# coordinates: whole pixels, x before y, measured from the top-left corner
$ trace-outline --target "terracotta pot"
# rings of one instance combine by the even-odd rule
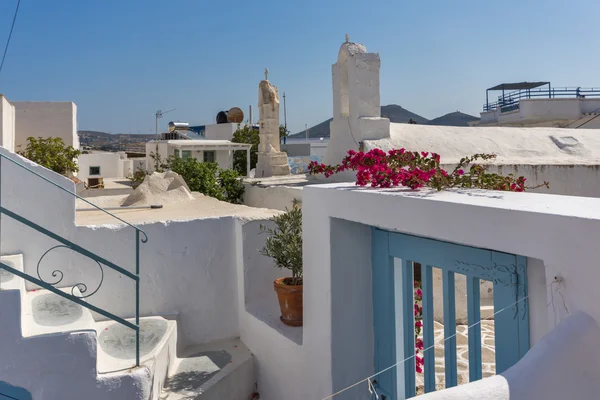
[[[303,322],[303,285],[289,285],[283,284],[284,278],[279,278],[274,281],[274,288],[277,294],[281,311],[281,315],[280,320],[285,324],[291,326],[302,326]]]

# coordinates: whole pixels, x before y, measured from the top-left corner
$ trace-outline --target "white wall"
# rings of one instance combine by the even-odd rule
[[[279,186],[271,186],[259,184],[245,183],[244,184],[245,189],[243,197],[243,204],[251,207],[264,208],[279,210],[283,210],[291,208],[294,199],[302,200],[302,187]]]
[[[195,220],[154,223],[142,226],[149,236],[148,244],[140,244],[141,294],[140,312],[142,316],[159,315],[178,315],[180,344],[183,346],[239,336],[237,301],[237,263],[234,217]],[[28,219],[130,271],[135,271],[135,238],[133,228],[113,225],[91,227],[74,225],[75,198],[4,160],[2,164],[2,205]],[[44,252],[59,243],[2,214],[1,227],[1,250],[3,254],[24,253],[24,271],[37,277],[37,263]],[[87,284],[90,292],[97,286],[100,276],[98,266],[92,261],[68,249],[60,248],[49,253],[41,264],[42,278],[51,279],[50,273],[57,268],[65,273],[61,286],[82,282]],[[105,266],[104,271],[104,283],[96,294],[88,299],[91,303],[123,317],[135,316],[134,282]],[[73,182],[41,167],[33,166],[35,170],[71,191],[75,188]],[[263,258],[256,262],[270,262]],[[4,149],[1,154],[9,154]],[[22,159],[22,163],[32,164]]]
[[[237,129],[239,124],[235,123],[226,123],[222,124],[205,125],[205,139],[210,140],[230,140],[233,138],[233,134]]]
[[[117,178],[124,178],[123,161],[130,161],[128,160],[122,160],[118,153],[110,153],[97,153],[81,154],[78,159],[79,169],[77,176],[79,179],[87,181],[88,177]],[[89,168],[95,166],[100,166],[100,175],[89,176]]]
[[[121,177],[127,178],[132,176],[135,170],[134,171],[133,164],[134,166],[133,160],[127,159],[121,159],[121,163],[120,170]]]
[[[66,145],[70,145],[77,149],[79,148],[79,139],[77,133],[77,106],[72,102],[12,102],[15,108],[15,116],[16,120],[15,131],[15,148],[18,149],[18,145],[25,146],[28,137],[61,137]]]
[[[146,158],[145,156],[146,164],[146,171],[150,172],[154,171],[155,161],[151,156],[151,154],[156,153],[158,148],[158,153],[161,158],[161,161],[165,161],[169,156],[174,154],[173,149],[169,147],[166,141],[158,141],[158,147],[156,141],[151,141],[146,143]]]
[[[578,119],[581,115],[581,99],[577,98],[569,98],[561,99],[557,98],[549,99],[540,98],[538,99],[526,99],[520,101],[520,117],[525,118],[529,118],[533,117],[543,119]],[[502,121],[502,113],[500,120]]]
[[[259,254],[258,250],[264,246],[265,235],[260,233],[259,226],[265,221],[254,221],[246,223],[236,222],[236,245],[238,261],[238,304],[240,335],[242,341],[254,355],[256,364],[258,391],[262,400],[297,399],[305,399],[312,398],[303,395],[311,392],[304,376],[302,327],[287,327],[279,321],[280,310],[273,284],[275,278],[289,276],[287,271],[276,268],[272,260]]]
[[[0,146],[4,147],[10,151],[15,151],[15,146],[14,144],[15,140],[15,108],[4,96],[0,94]]]
[[[133,173],[137,172],[140,169],[146,169],[146,157],[141,157],[143,158],[133,158],[131,159],[132,163],[132,167]]]
[[[220,168],[225,169],[233,169],[233,151],[223,150],[217,150],[216,153],[216,160],[219,165]]]
[[[361,189],[347,185],[306,186],[303,193],[304,267],[304,310],[305,320],[303,340],[305,359],[304,379],[313,383],[309,398],[322,398],[368,375],[369,362],[372,368],[371,332],[359,328],[369,326],[371,312],[356,304],[357,311],[347,318],[341,315],[336,303],[340,299],[354,299],[358,295],[365,303],[371,300],[369,273],[370,242],[366,231],[361,235],[361,227],[375,226],[404,233],[520,255],[528,257],[530,303],[531,344],[535,344],[567,315],[561,303],[549,308],[550,290],[547,283],[557,276],[564,278],[564,285],[561,289],[568,312],[584,311],[596,321],[600,321],[600,311],[596,306],[600,298],[596,285],[600,278],[600,272],[596,267],[600,254],[600,248],[592,243],[600,226],[600,199],[590,198],[474,190],[444,191],[440,192],[424,190],[414,192],[406,189],[378,190]],[[367,398],[367,389],[364,384],[359,394],[343,398]],[[353,221],[356,225],[335,222],[338,220]],[[576,364],[569,364],[574,370],[583,373]],[[353,281],[355,276],[361,277],[362,283]],[[338,336],[334,332],[345,332]]]

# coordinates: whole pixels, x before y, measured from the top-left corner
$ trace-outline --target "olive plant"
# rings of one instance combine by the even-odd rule
[[[271,218],[270,221],[274,222],[276,228],[271,228],[261,225],[260,230],[268,235],[264,248],[259,252],[263,255],[273,258],[277,267],[288,269],[292,272],[292,277],[284,280],[284,284],[295,285],[302,285],[303,277],[302,238],[302,212],[300,202],[295,198],[291,209],[286,209],[286,212],[282,213]]]

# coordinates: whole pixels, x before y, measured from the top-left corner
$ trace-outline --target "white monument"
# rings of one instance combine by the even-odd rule
[[[258,103],[260,120],[259,123],[259,133],[260,141],[258,151],[258,159],[256,167],[255,177],[257,178],[286,175],[290,175],[290,167],[288,162],[287,153],[280,151],[279,110],[279,100],[278,89],[269,82],[268,77],[268,69],[265,69],[265,80],[262,80],[259,85],[259,96]]]
[[[348,150],[359,150],[360,143],[365,140],[389,138],[390,134],[390,121],[386,118],[381,118],[380,103],[380,85],[379,81],[380,69],[380,59],[378,53],[367,53],[366,47],[362,44],[350,42],[349,34],[339,50],[337,63],[332,66],[333,92],[333,119],[330,123],[330,140],[328,144],[327,151],[323,161],[327,164],[339,164],[346,155]]]

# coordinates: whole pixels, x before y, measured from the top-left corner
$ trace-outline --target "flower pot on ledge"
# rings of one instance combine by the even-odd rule
[[[303,325],[303,285],[291,285],[286,283],[291,281],[293,278],[279,278],[274,281],[274,286],[279,302],[281,311],[281,315],[280,319],[285,325],[298,327]]]

